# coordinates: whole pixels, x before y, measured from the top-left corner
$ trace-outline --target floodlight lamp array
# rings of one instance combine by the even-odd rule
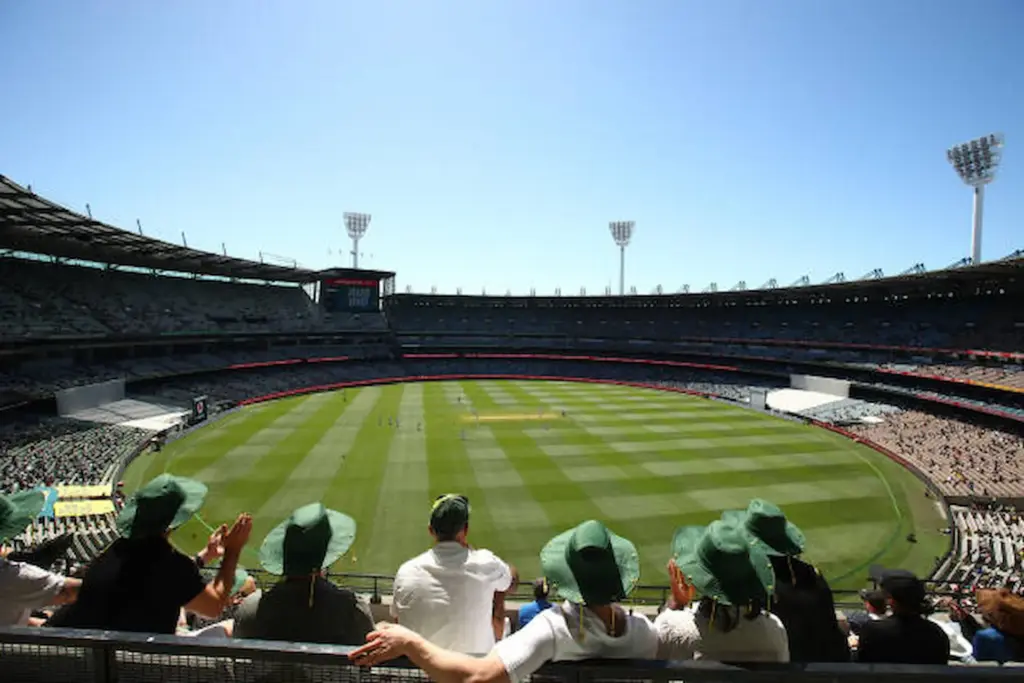
[[[610,232],[616,244],[621,247],[628,246],[632,236],[635,225],[635,221],[614,221],[609,223]]]
[[[369,214],[345,212],[344,217],[345,226],[348,236],[353,239],[359,239],[363,237],[367,231],[371,217]]]
[[[949,162],[965,184],[975,187],[989,183],[994,179],[995,173],[1001,160],[1001,150],[1004,145],[1004,139],[1002,134],[991,134],[961,144],[955,145],[947,150],[947,158]]]

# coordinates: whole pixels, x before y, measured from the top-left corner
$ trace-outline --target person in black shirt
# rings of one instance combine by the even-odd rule
[[[142,487],[126,503],[116,523],[121,536],[92,563],[85,574],[78,601],[57,613],[48,622],[49,626],[174,634],[181,607],[202,616],[217,618],[228,603],[240,552],[248,540],[252,524],[250,515],[241,513],[230,530],[222,529],[215,533],[223,546],[223,558],[216,577],[208,584],[202,580],[196,560],[175,549],[168,540],[169,533],[190,519],[201,506],[208,488],[200,482],[164,473]]]
[[[865,624],[861,630],[858,648],[858,660],[862,662],[877,663],[932,664],[939,665],[947,664],[950,656],[950,640],[939,625],[927,619],[926,591],[923,582],[911,573],[903,570],[885,570],[879,577],[880,588],[885,592],[892,613],[890,617]]]
[[[746,511],[730,511],[723,513],[723,519],[731,521],[743,529],[752,543],[762,549],[769,557],[775,576],[775,588],[769,604],[769,610],[781,620],[786,629],[789,643],[790,662],[849,662],[849,650],[845,636],[838,624],[832,592],[826,580],[814,566],[797,558],[805,548],[805,537],[798,527],[787,520],[783,512],[775,505],[763,499],[752,499]]]

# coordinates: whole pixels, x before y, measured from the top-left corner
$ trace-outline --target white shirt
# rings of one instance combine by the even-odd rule
[[[26,625],[33,609],[49,606],[63,587],[65,581],[64,577],[47,571],[30,564],[19,562],[12,562],[0,557],[0,625]]]
[[[653,622],[659,638],[659,659],[674,660],[705,659],[723,662],[788,662],[790,658],[786,628],[776,615],[764,613],[753,619],[742,617],[735,629],[725,633],[713,627],[708,620],[697,613],[695,606],[680,610],[664,610]]]
[[[391,614],[402,625],[415,631],[431,642],[443,648],[469,654],[486,654],[495,644],[492,623],[493,593],[509,590],[512,578],[509,566],[489,550],[471,550],[455,542],[441,542],[422,554],[405,562],[395,576]]]
[[[653,626],[645,616],[637,614],[626,615],[625,630],[619,637],[609,635],[601,619],[588,610],[567,602],[559,608],[548,609],[538,614],[524,628],[498,643],[493,651],[501,660],[512,683],[520,683],[549,661],[575,661],[593,658],[635,659],[654,659],[658,650],[658,638]],[[582,633],[580,627],[580,609],[582,613]]]

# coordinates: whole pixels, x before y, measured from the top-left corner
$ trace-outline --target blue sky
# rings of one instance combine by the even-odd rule
[[[893,274],[919,261],[934,269],[969,254],[971,197],[944,160],[947,146],[998,130],[1009,142],[999,177],[986,194],[985,258],[997,258],[1024,245],[1024,2],[928,0],[714,0],[555,0],[360,2],[96,2],[0,2],[0,172],[50,198],[130,229],[140,217],[147,234],[178,242],[183,230],[192,246],[255,259],[261,250],[317,268],[340,264],[347,247],[341,213],[356,210],[373,214],[362,265],[398,271],[398,288],[480,291],[602,292],[617,283],[618,258],[606,222],[632,218],[638,226],[627,256],[627,283],[646,293],[655,287],[758,285],[774,276],[783,284],[806,274],[820,282],[839,270],[854,278],[878,266]]]

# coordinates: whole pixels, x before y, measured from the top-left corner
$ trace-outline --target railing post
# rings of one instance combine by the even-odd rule
[[[89,648],[93,663],[96,683],[115,683],[117,679],[113,664],[117,661],[114,652],[115,647],[111,640],[106,640]]]
[[[382,599],[379,589],[379,578],[376,576],[374,576],[373,581],[373,593],[370,600],[371,604],[382,604]]]

